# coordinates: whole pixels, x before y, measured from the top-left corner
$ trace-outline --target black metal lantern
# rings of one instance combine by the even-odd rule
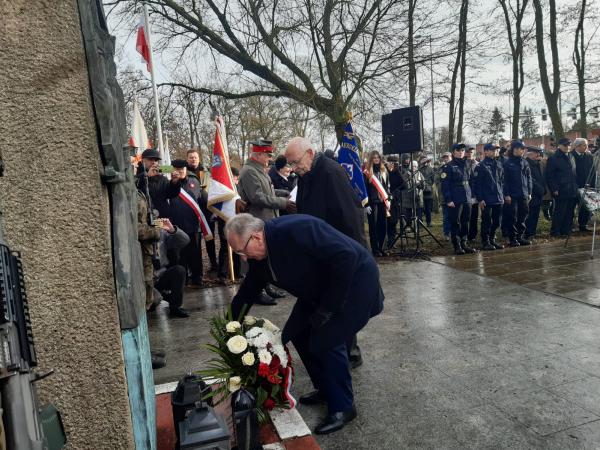
[[[259,425],[256,407],[256,399],[252,393],[244,389],[240,389],[232,394],[231,402],[237,446],[238,450],[254,450],[261,449],[259,431]]]

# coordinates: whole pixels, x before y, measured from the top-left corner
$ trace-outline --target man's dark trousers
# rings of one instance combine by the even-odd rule
[[[525,222],[527,218],[529,210],[529,200],[526,198],[513,198],[510,204],[505,203],[505,208],[507,208],[506,221],[507,219],[506,230],[508,232],[508,236],[511,240],[523,236],[526,230]]]
[[[470,219],[469,220],[468,240],[472,241],[476,239],[478,231],[479,205],[476,203],[471,205]]]
[[[495,234],[500,224],[500,218],[502,213],[503,205],[501,204],[494,205],[486,205],[481,214],[481,238],[483,243],[490,239],[495,238]]]
[[[190,237],[190,242],[181,252],[181,263],[191,274],[190,278],[192,282],[198,284],[202,282],[203,274],[203,264],[200,243],[200,237],[199,233],[194,233],[188,237]]]
[[[163,294],[163,298],[169,302],[170,309],[176,309],[182,306],[183,294],[186,278],[186,269],[180,265],[176,265],[168,268],[158,279],[155,284],[155,288]]]
[[[555,198],[554,203],[554,212],[552,220],[551,233],[553,235],[568,235],[571,233],[574,210],[576,203],[576,199],[574,198],[563,199],[559,198]]]
[[[578,222],[579,228],[580,230],[584,230],[586,228],[591,216],[591,215],[588,211],[583,205],[579,204],[578,211]]]
[[[539,221],[539,217],[543,201],[543,197],[533,196],[529,204],[529,213],[526,220],[526,228],[525,237],[531,237],[536,235],[537,226]]]
[[[471,204],[467,203],[463,203],[459,204],[456,204],[455,207],[448,207],[448,217],[451,227],[451,237],[458,237],[462,239],[466,239],[468,232],[469,223],[471,211]]]
[[[311,351],[310,338],[312,329],[308,328],[291,339],[314,385],[315,389],[326,395],[329,414],[350,410],[353,405],[353,393],[346,344],[340,344],[328,350],[318,351]]]

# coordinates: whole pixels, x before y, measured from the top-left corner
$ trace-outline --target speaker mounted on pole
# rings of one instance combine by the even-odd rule
[[[382,132],[383,154],[396,154],[417,153],[423,151],[423,125],[422,110],[420,106],[414,106],[394,110],[389,114],[382,115]]]

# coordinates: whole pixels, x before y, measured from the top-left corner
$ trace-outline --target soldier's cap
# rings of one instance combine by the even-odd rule
[[[516,140],[512,140],[510,145],[511,149],[521,148],[525,148],[525,146],[521,140],[514,139]]]
[[[467,146],[463,143],[455,143],[454,145],[453,143],[452,149],[453,151],[458,150],[465,149],[466,147]]]
[[[162,159],[159,152],[157,150],[153,149],[149,148],[151,149],[147,149],[141,154],[142,159],[153,159],[160,160]]]
[[[499,146],[492,143],[486,143],[483,148],[484,151],[493,150],[495,150],[500,148]]]
[[[530,152],[537,152],[542,154],[544,153],[544,149],[538,147],[530,146],[526,146],[527,151]]]
[[[571,144],[571,140],[568,138],[564,137],[560,139],[559,138],[558,144],[561,145],[569,145]]]
[[[171,164],[173,168],[182,168],[187,167],[187,163],[185,160],[181,159],[174,159],[176,160],[172,160]]]
[[[252,141],[249,143],[252,144],[252,152],[257,153],[273,153],[274,151],[273,145],[271,140],[260,139],[256,139],[258,140]]]

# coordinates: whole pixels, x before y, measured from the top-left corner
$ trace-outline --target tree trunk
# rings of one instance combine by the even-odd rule
[[[459,21],[459,33],[457,47],[457,54],[452,72],[451,89],[449,104],[448,138],[448,146],[451,147],[454,142],[455,135],[457,102],[456,98],[457,78],[462,67],[461,65],[463,53],[463,40],[465,49],[466,47],[466,24],[468,13],[468,8],[469,0],[462,0]],[[461,77],[461,86],[462,84],[462,75]]]
[[[458,126],[457,124],[457,141],[462,141],[463,137],[464,108],[465,98],[466,72],[466,61],[467,39],[467,29],[465,21],[464,30],[464,35],[461,62],[460,92],[459,99]]]
[[[574,47],[573,59],[577,75],[579,99],[580,116],[580,129],[582,137],[587,138],[587,114],[586,107],[585,86],[586,82],[585,77],[585,71],[586,67],[585,62],[586,52],[586,48],[584,36],[584,22],[586,11],[586,0],[582,0],[579,20],[576,31]]]
[[[550,5],[550,39],[552,59],[553,75],[553,85],[551,88],[547,68],[547,64],[544,43],[544,22],[542,5],[539,0],[533,0],[535,12],[536,38],[538,65],[540,73],[540,80],[556,140],[564,136],[564,129],[558,103],[560,94],[560,71],[556,29],[556,9],[555,0],[548,0]]]

